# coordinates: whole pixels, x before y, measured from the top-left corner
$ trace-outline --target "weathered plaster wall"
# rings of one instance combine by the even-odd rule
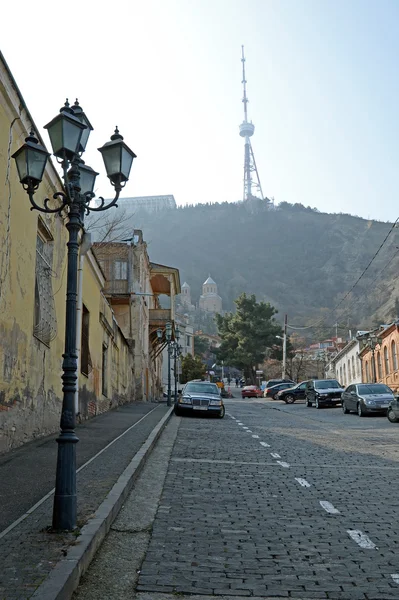
[[[47,345],[34,336],[36,245],[39,215],[37,211],[31,211],[28,197],[18,180],[15,161],[10,157],[22,144],[32,125],[23,103],[14,86],[4,65],[0,59],[0,454],[35,437],[56,431],[59,426],[62,397],[61,377],[62,355],[64,349],[67,233],[63,219],[53,215],[43,215],[43,223],[53,239],[52,248],[51,283],[56,325],[53,338]],[[83,299],[92,315],[90,334],[90,346],[93,362],[93,371],[89,378],[79,376],[80,401],[86,415],[95,414],[132,399],[132,359],[127,343],[113,319],[111,310],[101,292],[101,272],[92,261],[85,261]],[[35,197],[39,205],[45,197],[52,198],[53,193],[62,186],[54,167],[48,163],[42,183]],[[104,340],[108,340],[110,351],[108,370],[109,392],[106,397],[101,392],[102,375],[101,370],[102,346]],[[112,335],[99,319],[102,312],[113,329]]]

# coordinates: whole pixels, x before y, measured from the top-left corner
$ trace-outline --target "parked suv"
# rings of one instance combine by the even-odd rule
[[[334,379],[330,379],[320,380],[314,379],[308,381],[306,387],[306,406],[310,407],[314,404],[317,410],[325,406],[334,406],[342,403],[341,396],[344,391],[344,389],[338,381]]]

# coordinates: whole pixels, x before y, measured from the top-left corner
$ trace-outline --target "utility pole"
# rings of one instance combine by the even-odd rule
[[[286,358],[287,334],[287,329],[288,319],[287,314],[285,314],[284,321],[283,345],[283,356],[282,375],[282,379],[285,379],[286,375]]]

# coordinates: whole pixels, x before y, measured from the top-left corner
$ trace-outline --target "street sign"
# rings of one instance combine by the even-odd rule
[[[256,370],[256,374],[259,375],[263,374],[263,370]]]

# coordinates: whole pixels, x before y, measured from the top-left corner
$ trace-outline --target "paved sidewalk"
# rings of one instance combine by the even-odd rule
[[[5,509],[0,522],[7,527],[0,535],[0,559],[2,566],[0,573],[0,600],[24,600],[30,598],[58,563],[78,543],[76,534],[58,534],[48,533],[51,520],[53,498],[52,494],[35,510],[15,526],[10,528],[11,518],[18,519],[36,502],[51,491],[54,482],[56,449],[55,436],[34,442],[1,457],[0,461],[1,489],[0,501]],[[80,440],[78,447],[78,465],[81,469],[77,477],[78,501],[78,526],[82,527],[97,509],[148,437],[168,411],[166,404],[127,404],[116,410],[86,422],[76,429]],[[115,443],[104,449],[113,439],[120,437]],[[90,460],[103,449],[104,450],[96,459]],[[15,510],[12,503],[17,504],[16,499],[20,504]]]

